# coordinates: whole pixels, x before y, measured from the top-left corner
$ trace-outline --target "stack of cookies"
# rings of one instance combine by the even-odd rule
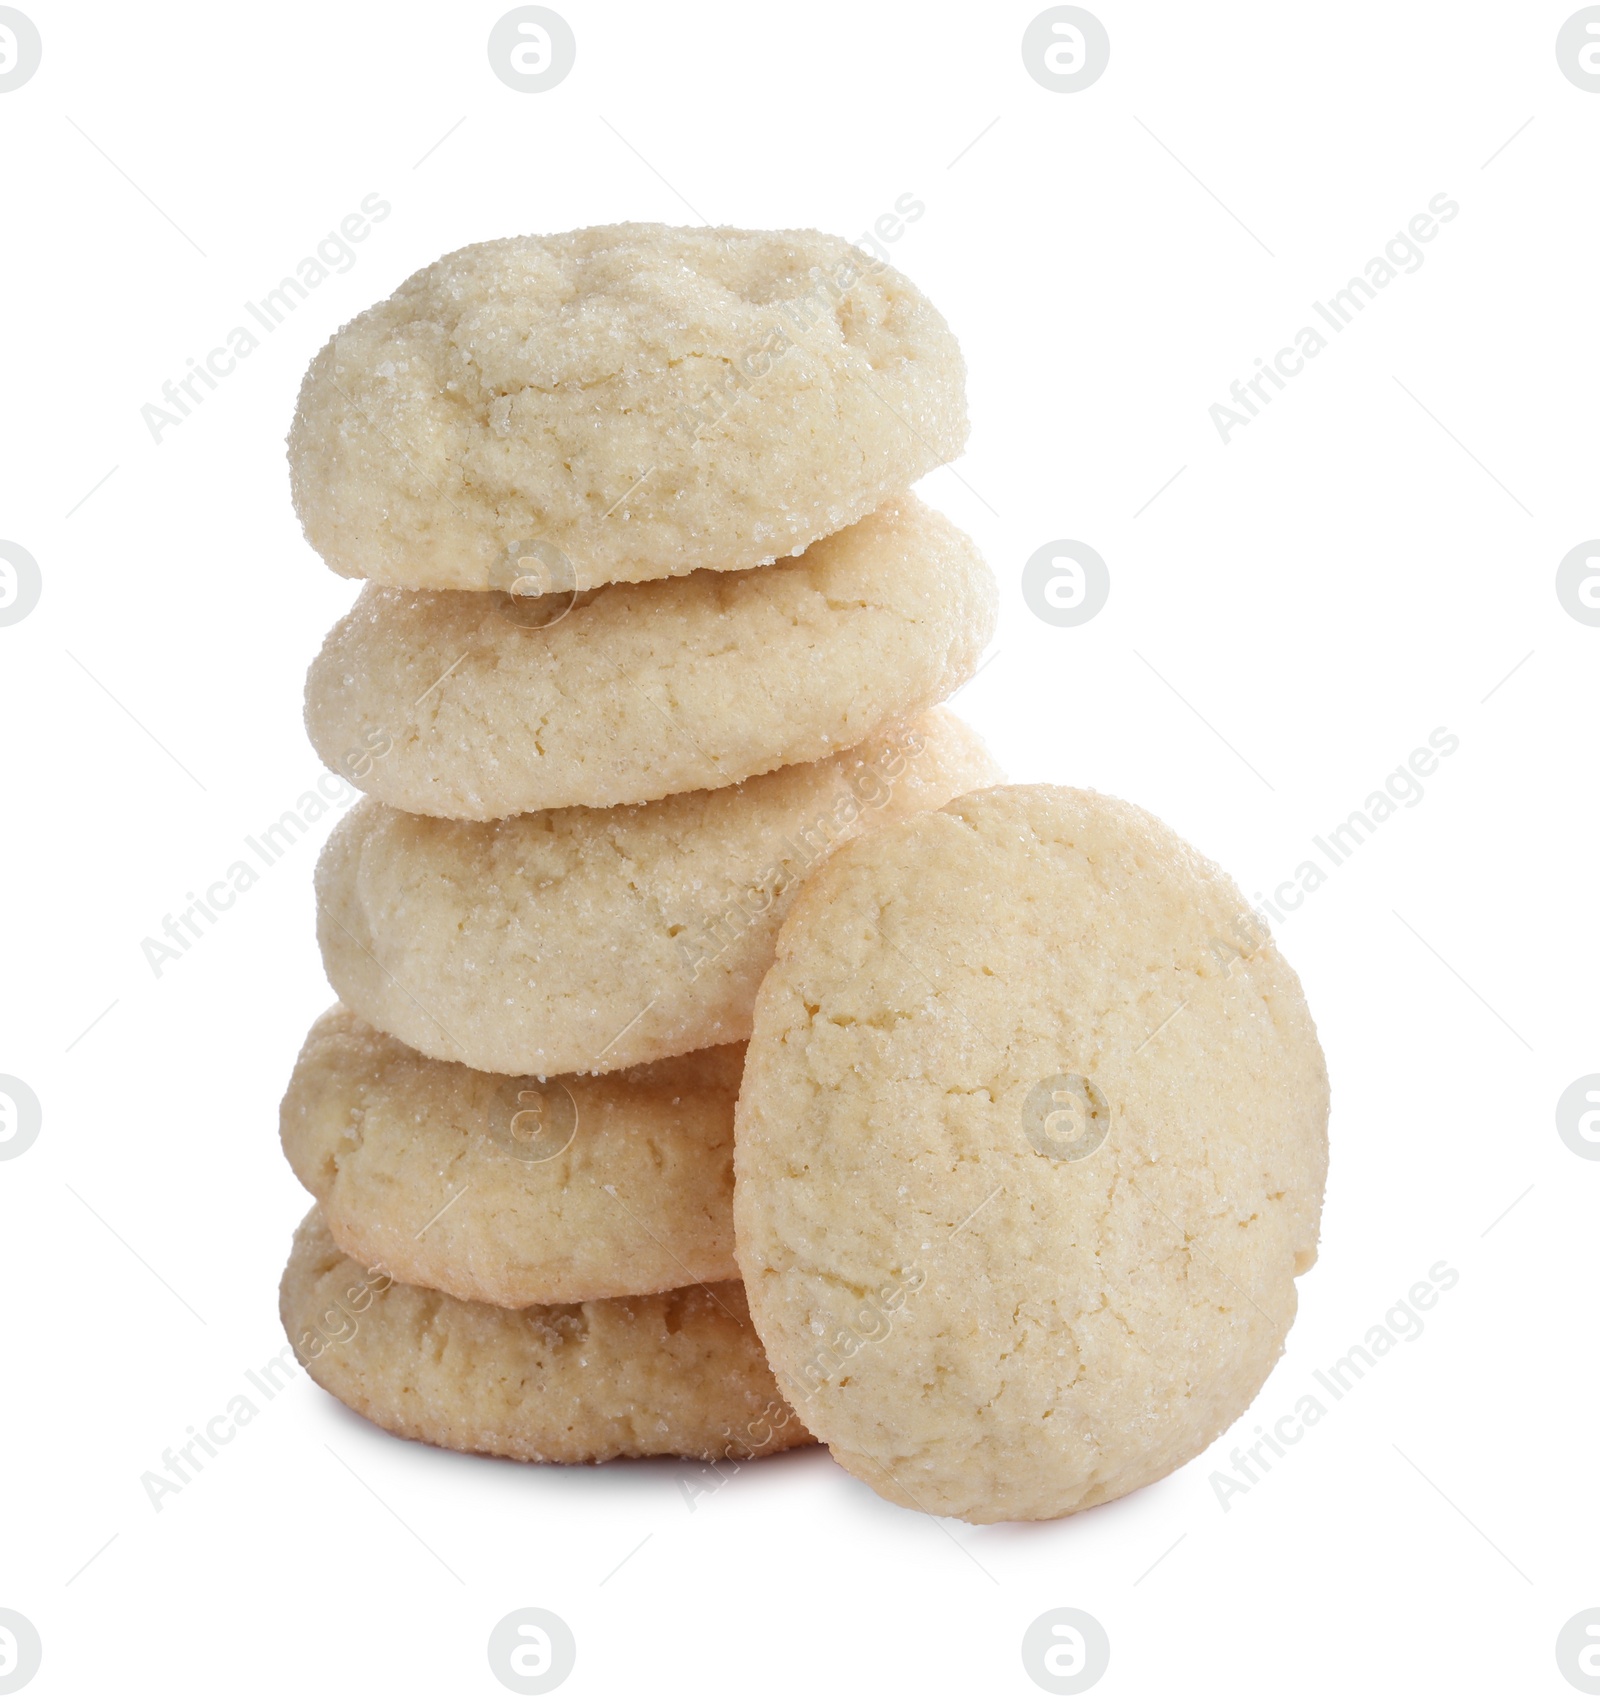
[[[320,948],[340,1003],[314,1025],[282,1106],[284,1150],[318,1204],[300,1230],[281,1291],[285,1328],[316,1380],[395,1433],[530,1460],[589,1461],[630,1454],[753,1457],[815,1438],[889,1500],[974,1521],[1056,1517],[1136,1489],[1196,1456],[1244,1413],[1279,1355],[1316,1248],[1326,1159],[1328,1076],[1299,982],[1231,881],[1161,823],[1127,803],[1053,786],[1005,787],[975,736],[937,705],[973,673],[995,623],[996,588],[972,544],[907,490],[964,443],[963,364],[946,324],[903,276],[820,234],[624,227],[484,244],[441,259],[336,335],[306,376],[289,450],[306,535],[335,571],[369,581],[309,671],[306,722],[321,757],[369,793],[333,833],[317,871]]]
[[[307,677],[307,727],[321,758],[367,793],[332,836],[317,870],[318,940],[339,1003],[313,1025],[281,1107],[284,1150],[317,1204],[299,1230],[282,1287],[282,1318],[297,1353],[324,1388],[391,1431],[456,1448],[555,1462],[650,1454],[753,1457],[811,1439],[771,1373],[748,1311],[733,1239],[733,1122],[758,991],[799,885],[836,850],[1000,779],[980,741],[938,704],[974,673],[996,620],[994,581],[970,540],[908,493],[912,482],[961,451],[966,432],[962,359],[943,319],[903,276],[819,233],[618,227],[482,244],[442,258],[341,330],[308,370],[289,442],[294,496],[308,539],[336,572],[368,581]]]

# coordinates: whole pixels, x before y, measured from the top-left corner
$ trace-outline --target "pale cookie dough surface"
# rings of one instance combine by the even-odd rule
[[[342,1003],[371,1023],[431,1056],[508,1074],[608,1071],[748,1037],[755,994],[798,880],[846,839],[1000,778],[978,737],[950,713],[939,710],[819,763],[784,768],[731,788],[679,794],[644,805],[537,812],[482,825],[409,815],[366,799],[349,811],[327,843],[317,869],[318,931],[326,972]]]
[[[812,1440],[778,1396],[737,1281],[655,1295],[508,1310],[390,1281],[342,1254],[314,1208],[298,1229],[280,1288],[280,1317],[296,1355],[316,1382],[341,1402],[394,1434],[457,1450],[549,1463],[596,1462],[620,1456],[674,1455],[703,1458],[755,1458]]]
[[[370,584],[328,637],[307,678],[305,724],[327,766],[398,809],[474,821],[575,804],[606,806],[730,784],[781,766],[817,760],[944,700],[972,675],[994,629],[998,597],[992,575],[968,537],[912,496],[902,495],[859,523],[814,544],[798,559],[738,573],[703,571],[684,579],[600,588],[547,626],[520,625],[520,601],[497,593],[404,591]]]
[[[415,589],[505,589],[509,545],[535,541],[558,552],[576,589],[771,562],[857,520],[962,449],[967,433],[962,356],[944,319],[902,275],[837,238],[812,231],[750,231],[630,224],[478,243],[442,257],[342,328],[311,363],[288,440],[293,497],[309,542],[337,573]]]
[[[732,1126],[743,1048],[728,1045],[601,1076],[539,1078],[495,1075],[425,1057],[337,1006],[317,1020],[302,1049],[280,1110],[281,1141],[294,1173],[320,1203],[329,1232],[344,1253],[401,1281],[506,1308],[641,1294],[738,1277],[732,1246]]]
[[[736,1121],[735,1243],[755,1319],[784,1394],[845,1467],[895,1503],[978,1522],[1050,1518],[1111,1499],[1162,1476],[1196,1455],[1245,1411],[1278,1356],[1296,1309],[1295,1280],[1314,1260],[1326,1164],[1327,1076],[1300,984],[1227,877],[1146,812],[1094,793],[1038,785],[984,791],[845,847],[799,894],[759,997]]]

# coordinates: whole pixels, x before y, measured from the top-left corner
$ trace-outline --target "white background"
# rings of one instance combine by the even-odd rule
[[[1094,5],[1112,39],[1109,71],[1085,93],[1051,94],[1025,75],[1018,44],[1037,4],[587,4],[566,0],[578,64],[557,90],[520,95],[491,76],[484,43],[504,5],[63,6],[28,0],[45,45],[40,73],[0,101],[4,226],[0,531],[38,558],[43,598],[0,638],[7,808],[0,1070],[29,1082],[45,1108],[38,1142],[0,1169],[1,1605],[27,1615],[44,1640],[33,1696],[504,1696],[484,1657],[490,1627],[526,1604],[561,1614],[579,1642],[571,1697],[1040,1696],[1018,1654],[1024,1628],[1058,1605],[1093,1613],[1112,1640],[1103,1697],[1575,1696],[1553,1659],[1559,1627],[1600,1599],[1595,1553],[1595,1165],[1556,1138],[1556,1097],[1600,1065],[1595,776],[1599,631],[1568,616],[1553,590],[1559,558],[1597,533],[1596,154],[1600,101],[1560,75],[1553,44],[1573,4]],[[338,325],[443,251],[483,238],[629,219],[820,227],[852,238],[908,191],[927,205],[892,254],[951,320],[970,365],[970,452],[922,490],[983,544],[1003,588],[998,658],[958,700],[1015,778],[1093,785],[1158,812],[1254,893],[1280,882],[1438,726],[1460,751],[1277,931],[1317,1016],[1333,1079],[1332,1161],[1322,1246],[1284,1357],[1249,1414],[1200,1461],[1124,1501],[1051,1525],[972,1528],[887,1506],[813,1450],[752,1466],[690,1508],[673,1462],[540,1470],[390,1440],[300,1378],[157,1513],[139,1481],[280,1350],[276,1278],[306,1201],[278,1152],[275,1107],[306,1026],[329,999],[313,940],[310,842],[295,849],[158,981],[139,945],[321,773],[299,725],[303,668],[356,589],[319,565],[291,513],[282,444],[303,366]],[[158,446],[139,413],[372,191],[394,210],[336,275]],[[1461,1281],[1266,1479],[1223,1510],[1208,1480],[1441,1258]],[[1461,212],[1365,313],[1226,446],[1207,414],[1441,191]],[[1022,562],[1059,537],[1086,539],[1110,564],[1110,603],[1084,627],[1047,627],[1021,600]]]

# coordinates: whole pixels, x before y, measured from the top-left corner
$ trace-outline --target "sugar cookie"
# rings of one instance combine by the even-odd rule
[[[919,720],[820,762],[781,769],[734,786],[608,810],[573,807],[480,824],[410,815],[366,799],[343,817],[316,869],[319,939],[327,974],[341,1001],[368,1022],[430,1055],[519,1076],[612,1070],[748,1037],[753,999],[798,879],[843,841],[894,818],[934,807],[999,777],[982,743],[953,714],[937,709]]]
[[[1295,1278],[1314,1261],[1326,1161],[1327,1076],[1300,984],[1231,882],[1151,815],[1095,793],[1032,785],[981,792],[848,845],[805,885],[789,912],[758,1001],[736,1120],[735,1245],[758,1329],[784,1394],[845,1467],[899,1504],[978,1522],[1056,1517],[1127,1493],[1190,1460],[1245,1411],[1279,1354],[1296,1308]]]
[[[702,568],[741,570],[791,554],[859,519],[962,449],[966,434],[963,359],[943,318],[901,274],[839,239],[810,230],[752,231],[627,224],[474,244],[438,259],[341,329],[315,358],[304,379],[288,444],[294,502],[310,543],[337,573],[415,589],[508,589],[513,580],[542,574],[557,591],[680,575]]]
[[[777,1394],[737,1282],[687,1288],[652,1296],[510,1310],[458,1299],[391,1281],[342,1255],[314,1209],[298,1229],[280,1289],[280,1315],[296,1355],[317,1383],[346,1405],[397,1435],[459,1450],[541,1462],[588,1463],[620,1456],[673,1455],[703,1458],[755,1458],[812,1440]]]
[[[401,1281],[506,1308],[640,1294],[738,1277],[732,1246],[732,1121],[744,1049],[728,1045],[600,1076],[539,1078],[495,1075],[425,1057],[337,1006],[316,1021],[298,1059],[279,1114],[284,1151],[299,1180],[317,1197],[330,1233],[344,1253]]]
[[[508,594],[404,591],[370,584],[327,639],[306,680],[306,723],[313,745],[329,767],[397,809],[477,821],[540,809],[642,802],[683,791],[724,786],[785,765],[818,760],[943,701],[972,674],[994,628],[997,600],[993,576],[968,538],[913,497],[903,494],[861,522],[814,544],[799,558],[739,573],[704,572],[641,586],[610,585],[537,616]]]

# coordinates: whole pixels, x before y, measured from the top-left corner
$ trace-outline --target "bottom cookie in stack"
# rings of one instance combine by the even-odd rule
[[[509,1310],[391,1281],[341,1254],[315,1207],[297,1232],[280,1291],[280,1315],[297,1356],[315,1381],[340,1401],[392,1433],[457,1450],[546,1463],[589,1463],[620,1457],[756,1458],[813,1440],[779,1394],[737,1282],[703,1285],[652,1295]]]
[[[600,1076],[540,1079],[494,1075],[426,1057],[336,1005],[312,1026],[283,1100],[280,1133],[292,1168],[319,1203],[300,1227],[281,1288],[281,1317],[297,1356],[324,1390],[389,1431],[450,1448],[532,1461],[577,1463],[633,1454],[748,1459],[812,1441],[778,1393],[737,1281],[732,1246],[732,1126],[744,1047],[728,1045]]]

